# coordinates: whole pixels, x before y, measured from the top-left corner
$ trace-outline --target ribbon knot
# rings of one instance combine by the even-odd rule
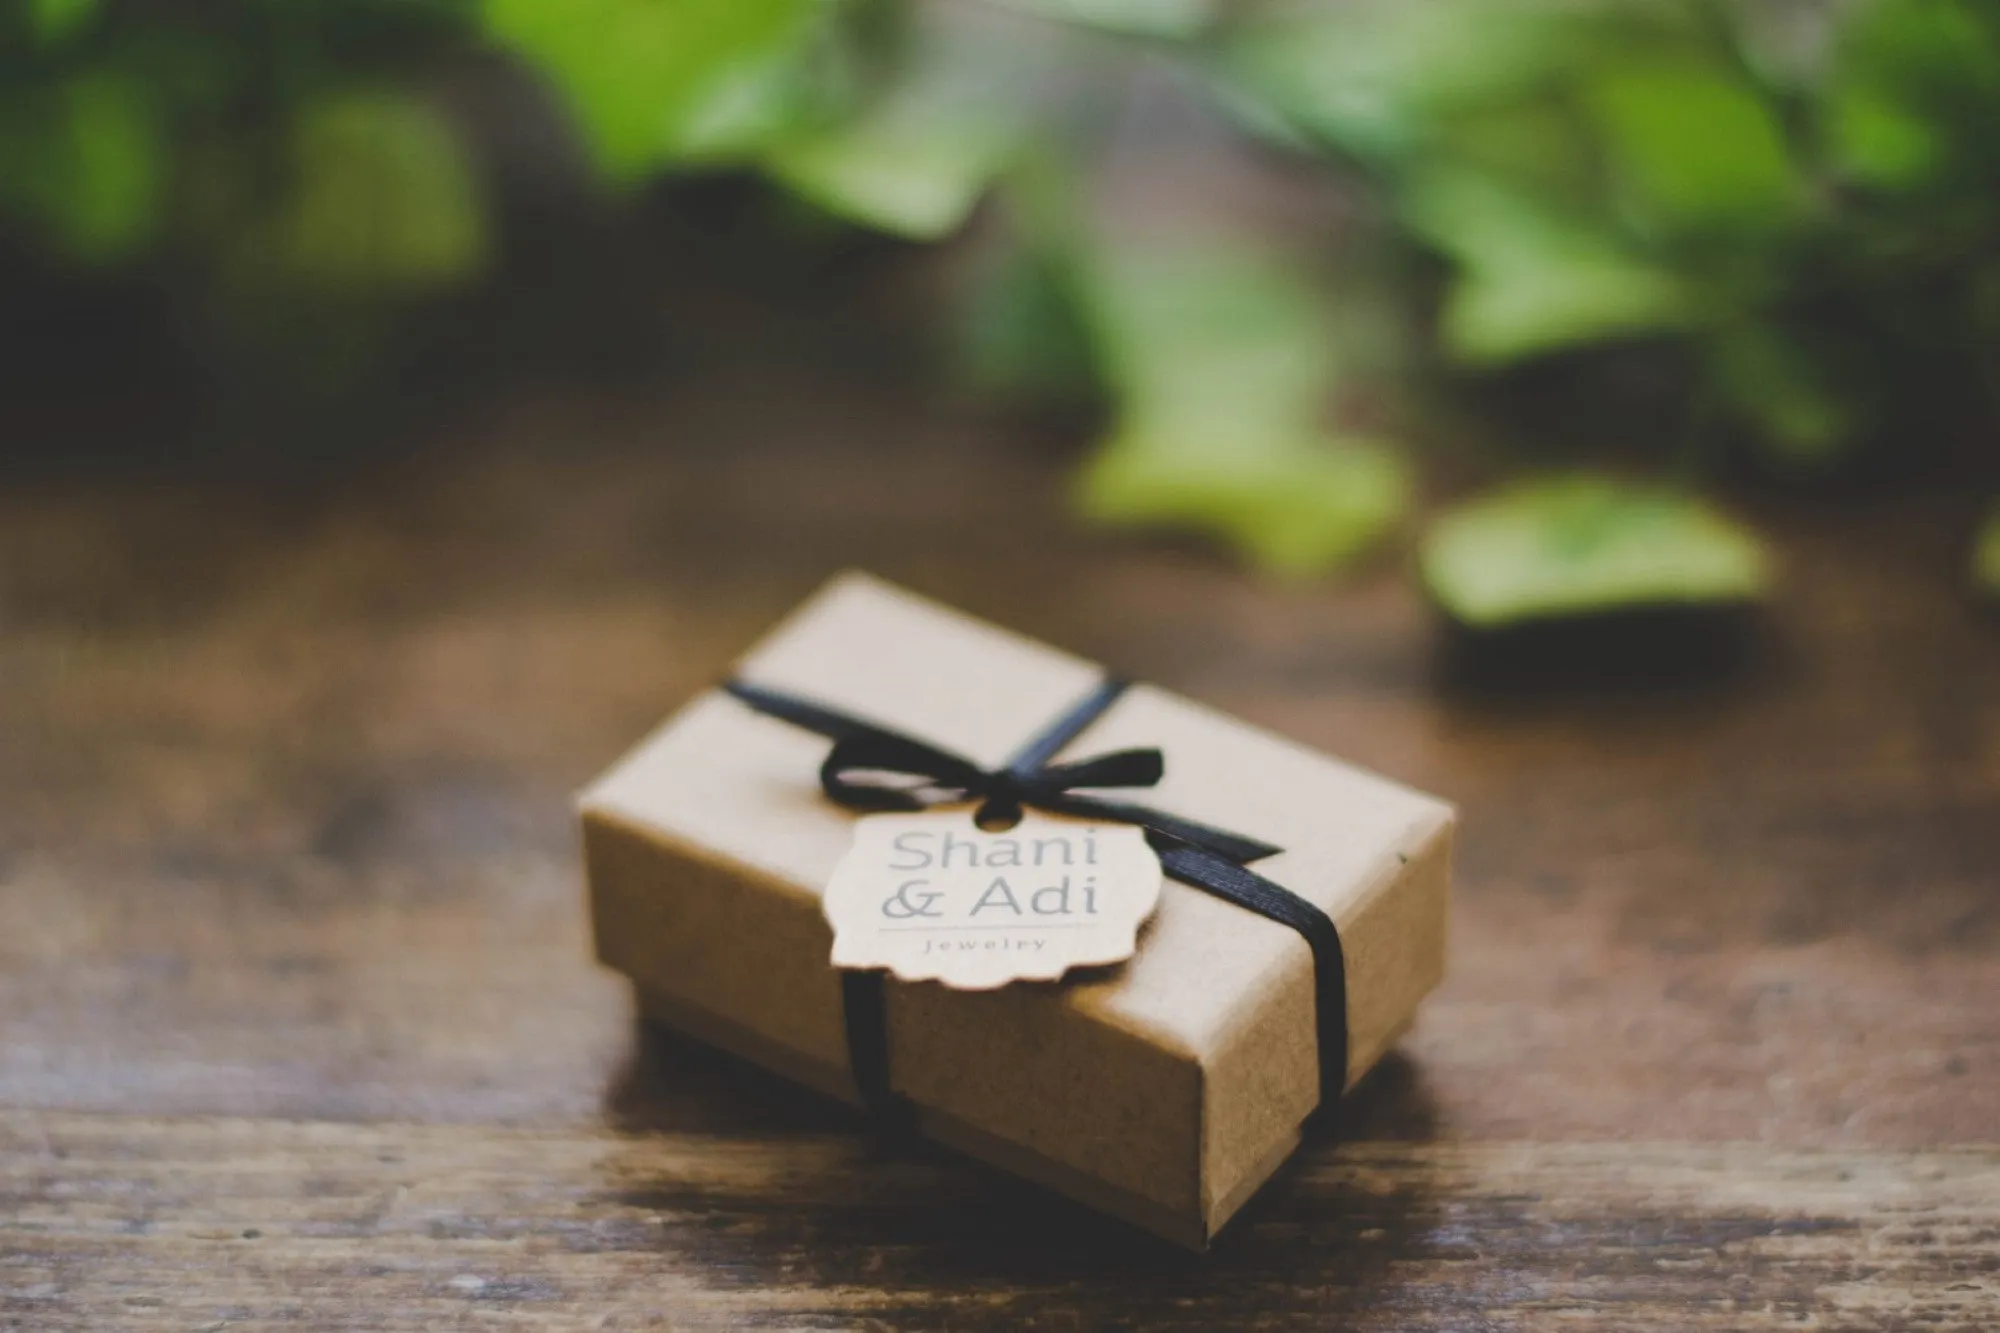
[[[1158,748],[1133,748],[1066,763],[1018,762],[992,770],[928,743],[876,728],[841,738],[830,750],[820,769],[821,786],[830,799],[851,809],[874,811],[911,811],[942,803],[977,801],[976,821],[983,825],[1012,824],[1027,807],[1072,814],[1105,815],[1098,802],[1074,794],[1080,789],[1150,787],[1161,781],[1165,759]]]

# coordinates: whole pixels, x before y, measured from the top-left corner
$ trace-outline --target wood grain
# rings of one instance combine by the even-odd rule
[[[1999,1149],[1890,1153],[1681,1145],[1356,1145],[1313,1148],[1202,1264],[956,1160],[873,1148],[855,1135],[760,1137],[533,1132],[483,1128],[13,1114],[0,1118],[9,1202],[1,1311],[25,1327],[429,1330],[436,1327],[1117,1328],[1603,1329],[1986,1328],[2000,1290]]]
[[[119,473],[0,481],[0,1084],[6,1313],[18,1328],[511,1326],[1096,1327],[1994,1327],[2000,1072],[2000,625],[1956,590],[1968,506],[1955,496],[1891,495],[1814,515],[1766,507],[1787,571],[1778,605],[1757,625],[1466,645],[1436,626],[1391,561],[1343,585],[1270,587],[1196,548],[1080,532],[1062,517],[1063,442],[883,387],[845,387],[796,368],[647,389],[509,393],[416,449],[300,480]],[[1465,816],[1451,975],[1399,1055],[1352,1099],[1337,1129],[1213,1261],[1191,1267],[954,1162],[873,1147],[845,1113],[685,1043],[639,1033],[623,988],[588,961],[568,797],[829,570],[855,563],[1458,800]]]

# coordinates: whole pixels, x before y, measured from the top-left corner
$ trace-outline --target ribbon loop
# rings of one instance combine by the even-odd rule
[[[985,795],[991,775],[966,759],[920,741],[885,731],[854,733],[837,741],[820,768],[821,786],[830,799],[850,808],[873,811],[922,809],[936,801],[925,799],[925,783],[955,799]],[[918,784],[856,781],[854,774],[879,774],[919,780]]]
[[[1072,789],[1152,786],[1164,775],[1164,760],[1158,749],[1128,749],[1078,761],[1023,770],[1013,766],[987,770],[968,759],[929,744],[885,730],[851,732],[835,742],[820,769],[821,787],[829,798],[848,808],[869,811],[914,811],[935,803],[974,800],[982,803],[976,817],[981,823],[1017,821],[1024,807],[1095,816],[1101,803],[1071,796]],[[1110,812],[1115,808],[1102,803],[1103,816],[1122,822],[1136,822]]]
[[[1044,766],[1032,776],[1060,791],[1082,788],[1111,788],[1152,787],[1164,777],[1164,757],[1157,747],[1116,751],[1082,760]]]

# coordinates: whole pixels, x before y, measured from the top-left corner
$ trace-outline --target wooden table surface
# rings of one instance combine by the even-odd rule
[[[1061,516],[1062,452],[1035,433],[825,375],[709,377],[659,389],[509,392],[412,453],[351,464],[307,486],[127,473],[8,482],[0,492],[0,1323],[11,1329],[867,1328],[872,1329],[1993,1329],[2000,1326],[2000,626],[1959,591],[1964,512],[1950,498],[1841,501],[1835,511],[1769,513],[1789,574],[1776,610],[1748,633],[1651,642],[1626,636],[1470,650],[1441,633],[1393,566],[1337,587],[1262,586],[1197,548],[1081,533]],[[943,1152],[879,1142],[854,1115],[685,1041],[636,1027],[625,989],[589,959],[568,797],[829,571],[852,563],[1181,690],[1460,802],[1464,817],[1451,974],[1405,1045],[1200,1261]]]

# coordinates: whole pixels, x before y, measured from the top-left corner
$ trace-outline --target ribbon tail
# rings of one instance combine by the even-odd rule
[[[1171,877],[1286,926],[1302,936],[1311,951],[1314,967],[1315,1004],[1323,1106],[1337,1103],[1346,1087],[1349,1058],[1349,1042],[1344,951],[1336,924],[1323,909],[1252,870],[1194,846],[1178,846],[1160,852],[1162,868]]]
[[[1134,825],[1145,830],[1156,851],[1182,845],[1194,847],[1239,865],[1272,856],[1283,850],[1276,845],[1142,805],[1064,792],[1044,798],[1037,797],[1034,803],[1046,809],[1085,818],[1093,818]]]

